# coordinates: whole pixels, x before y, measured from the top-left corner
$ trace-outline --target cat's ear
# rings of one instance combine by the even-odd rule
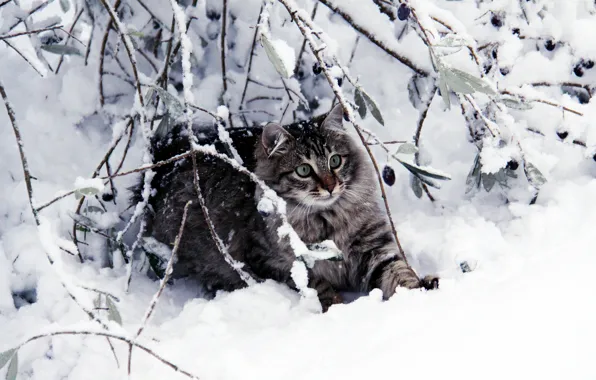
[[[324,120],[322,124],[322,128],[333,129],[337,129],[342,130],[344,129],[343,122],[343,107],[338,103],[329,113]]]
[[[289,147],[289,143],[293,138],[280,124],[276,123],[268,123],[264,128],[262,133],[261,140],[262,145],[266,153],[269,157],[276,155],[281,155],[287,153]]]

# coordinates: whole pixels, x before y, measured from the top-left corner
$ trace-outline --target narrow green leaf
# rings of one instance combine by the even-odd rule
[[[167,110],[171,118],[175,120],[182,116],[185,112],[185,108],[183,104],[179,99],[162,88],[157,86],[152,86],[153,89],[158,92],[160,97],[164,103]]]
[[[533,187],[537,189],[541,187],[547,181],[543,174],[541,173],[539,169],[535,167],[531,162],[524,161],[524,171],[527,178],[529,182]]]
[[[145,36],[145,34],[141,32],[137,31],[128,31],[128,33],[126,34],[139,38],[144,38]]]
[[[95,195],[99,193],[99,189],[98,189],[94,187],[86,187],[82,188],[76,189],[75,194],[75,196],[77,192],[79,194],[82,196],[91,196]]]
[[[445,75],[444,77],[447,84],[448,88],[457,93],[464,94],[471,94],[475,92],[473,87],[467,82],[463,80],[456,74],[452,68],[448,68],[444,70]]]
[[[97,206],[89,205],[91,206],[87,206],[84,210],[85,213],[89,213],[93,212],[104,213],[104,210],[101,208]]]
[[[357,87],[354,94],[354,99],[355,103],[358,108],[358,112],[361,118],[364,119],[367,113],[367,110],[365,102],[361,92]]]
[[[441,65],[439,68],[439,88],[444,102],[448,110],[449,108],[450,110],[450,94],[445,77],[445,71]]]
[[[93,302],[95,309],[97,309],[101,308],[101,300],[102,294],[98,294],[97,298],[95,298]]]
[[[380,124],[384,126],[384,121],[380,111],[376,103],[365,91],[361,90],[361,93],[366,104],[372,115]]]
[[[420,175],[420,174],[410,171],[410,173],[411,173],[416,177],[423,183],[427,185],[437,189],[441,189],[441,185],[433,180],[430,180],[432,179]]]
[[[413,174],[411,174],[410,177],[410,181],[411,187],[415,195],[419,198],[421,198],[423,194],[423,191],[421,182],[419,178]]]
[[[448,68],[446,69],[448,81],[448,86],[456,92],[465,93],[472,93],[476,91],[484,93],[490,95],[496,95],[496,93],[488,83],[484,79],[478,78],[468,73],[458,69],[454,68]],[[458,88],[469,91],[471,90],[471,92],[458,91]]]
[[[68,0],[60,0],[60,4],[61,10],[65,13],[69,11],[70,9],[70,1]]]
[[[451,180],[451,178],[448,174],[444,173],[432,168],[418,166],[411,162],[410,163],[402,160],[397,160],[409,170],[419,175],[428,177],[441,180]]]
[[[161,120],[159,124],[155,130],[155,135],[157,139],[161,139],[165,138],[170,131],[173,124],[171,119],[169,115],[169,113],[166,113]]]
[[[64,55],[75,55],[82,56],[82,54],[78,49],[73,46],[65,45],[58,45],[56,44],[50,45],[43,44],[40,46],[42,50],[44,50],[53,54]]]
[[[262,45],[265,50],[268,57],[271,62],[280,75],[285,78],[290,78],[293,74],[291,69],[285,64],[275,46],[266,34],[261,34],[260,41]]]
[[[108,310],[108,319],[117,323],[122,326],[122,319],[117,307],[109,296],[106,296],[106,303]]]
[[[6,351],[0,353],[0,369],[2,369],[9,361],[15,353],[16,351],[16,349],[10,349]]]
[[[500,100],[506,107],[514,109],[523,110],[528,110],[533,108],[533,104],[530,103],[517,98],[501,98]]]
[[[466,179],[466,189],[465,193],[467,194],[471,192],[472,190],[476,189],[480,186],[481,180],[481,167],[480,154],[477,154],[474,161],[473,165]]]
[[[496,182],[496,178],[494,174],[490,173],[483,173],[481,177],[482,179],[482,184],[487,193],[488,192],[492,191],[491,190],[494,186]]]
[[[14,355],[11,360],[7,370],[6,376],[6,380],[16,380],[18,372],[18,352],[15,352]]]
[[[418,152],[418,148],[413,144],[409,143],[402,143],[398,148],[396,154],[414,154]]]

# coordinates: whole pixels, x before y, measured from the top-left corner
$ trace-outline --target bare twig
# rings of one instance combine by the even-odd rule
[[[36,34],[44,32],[58,29],[62,29],[62,25],[56,25],[58,26],[53,26],[45,28],[21,32],[5,35],[0,36],[0,40],[4,40],[13,38],[26,35]]]
[[[183,90],[186,113],[186,124],[190,149],[194,151],[193,145],[198,141],[192,128],[192,116],[191,105],[193,102],[193,95],[191,90],[192,80],[190,62],[190,54],[191,42],[186,33],[184,14],[175,0],[170,0],[179,30],[182,49],[182,65],[184,80],[183,79],[184,92]],[[242,265],[232,258],[223,242],[221,240],[216,231],[200,187],[200,178],[196,158],[196,154],[192,154],[193,179],[195,191],[205,220],[207,224],[212,238],[218,250],[226,261],[238,274],[243,281],[247,284],[254,283],[254,279],[242,269]]]
[[[81,8],[81,9],[76,16],[74,20],[69,29],[67,38],[66,39],[64,45],[67,45],[72,35],[74,29],[79,20],[83,13],[84,9],[85,8]],[[58,74],[64,59],[64,55],[61,55],[57,66],[55,72]]]
[[[301,64],[302,58],[303,55],[305,50],[307,41],[306,38],[303,38],[303,41],[297,58],[295,68],[293,73],[297,74]],[[319,3],[317,0],[314,5],[310,16],[311,20],[315,19]]]
[[[349,14],[344,11],[327,0],[317,0],[320,2],[331,10],[339,15],[358,32],[365,36],[368,40],[381,49],[420,75],[425,76],[431,75],[428,71],[419,67],[409,59],[386,45],[386,44],[373,34],[368,31],[365,27],[356,23]]]
[[[12,49],[26,61],[42,78],[43,76],[43,75],[33,64],[29,59],[14,46],[11,43],[6,40],[2,41],[9,47]]]
[[[556,102],[544,99],[530,97],[530,98],[517,94],[511,91],[505,90],[504,90],[500,92],[503,94],[509,95],[518,96],[523,100],[541,103],[555,107],[571,113],[575,114],[579,116],[584,116],[583,113],[565,106],[556,103]]]
[[[418,120],[416,132],[414,136],[414,142],[416,147],[419,148],[421,134],[424,123],[432,102],[436,93],[437,87],[433,85],[433,88],[429,94],[428,99],[424,102],[423,107]],[[427,185],[421,181],[420,182],[422,187],[431,202],[435,202],[435,199],[430,192]],[[419,154],[418,151],[415,155],[415,163],[419,166]]]
[[[134,338],[135,340],[141,335],[149,320],[157,304],[162,293],[166,286],[173,271],[173,267],[175,259],[183,234],[189,208],[193,201],[188,201],[184,207],[183,214],[178,233],[176,236],[171,254],[166,267],[164,276],[160,282],[160,287],[153,297],[144,315],[141,325],[135,334]]]
[[[0,95],[4,102],[13,130],[20,154],[30,207],[36,224],[38,228],[41,226],[41,222],[38,212],[34,206],[34,201],[33,190],[31,182],[31,177],[26,156],[24,150],[24,146],[14,111],[6,93],[3,83],[0,80]],[[81,309],[85,314],[105,328],[107,325],[102,321],[90,310],[85,307],[78,299],[67,284],[61,280],[62,285],[69,296]],[[48,252],[44,252],[51,265],[54,261]]]
[[[28,197],[31,209],[35,222],[39,227],[40,221],[37,209],[34,206],[33,188],[31,182],[31,175],[29,169],[28,162],[24,150],[24,146],[22,140],[15,113],[9,100],[3,84],[0,81],[0,96],[2,96],[7,112],[13,128],[13,130],[17,143],[21,160]]]
[[[34,14],[44,9],[51,1],[47,0],[41,3],[40,3],[29,11],[28,14],[21,18],[15,23],[10,27],[8,28],[7,32],[11,32],[13,30],[22,23],[24,22],[30,17]]]
[[[226,67],[226,38],[227,26],[228,0],[223,0],[222,21],[221,31],[220,48],[221,60],[222,82],[223,86],[222,99],[223,104],[229,108],[229,104],[226,99],[227,93],[228,91]],[[233,129],[233,124],[232,117],[230,112],[228,112],[228,119],[229,127]]]
[[[145,345],[137,342],[131,338],[106,331],[76,330],[57,330],[59,331],[48,332],[41,334],[35,335],[18,344],[15,348],[17,350],[31,342],[44,338],[59,336],[94,336],[110,338],[121,341],[140,349],[147,353],[175,371],[187,377],[195,380],[199,380],[199,377],[185,370],[158,354],[152,349]]]

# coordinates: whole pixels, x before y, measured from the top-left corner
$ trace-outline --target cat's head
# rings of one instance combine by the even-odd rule
[[[343,111],[341,105],[337,105],[329,114],[324,117],[283,127],[275,123],[269,123],[264,129],[256,149],[256,157],[257,161],[256,174],[283,198],[292,202],[317,209],[329,208],[341,200],[355,199],[376,189],[370,180],[370,168],[367,159],[363,157],[362,150],[349,135],[343,125]]]

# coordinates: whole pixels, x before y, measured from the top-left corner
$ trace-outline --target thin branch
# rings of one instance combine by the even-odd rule
[[[40,221],[37,209],[34,206],[34,202],[33,191],[28,163],[24,150],[24,146],[22,140],[15,113],[9,100],[3,84],[4,83],[0,82],[0,95],[3,99],[6,110],[12,125],[13,130],[17,143],[21,160],[28,197],[31,209],[36,225],[40,226]]]
[[[26,156],[24,150],[24,146],[14,111],[6,93],[3,83],[0,80],[0,95],[2,98],[12,125],[13,130],[20,154],[24,177],[28,195],[30,207],[36,224],[39,228],[41,224],[38,212],[34,206],[34,201],[33,190],[31,182],[31,177]],[[78,298],[74,295],[68,284],[61,280],[61,283],[68,295],[81,309],[86,314],[93,320],[97,322],[104,328],[108,326],[100,320],[91,310],[89,310],[79,302]],[[46,251],[46,256],[51,265],[55,262],[47,251]]]
[[[580,116],[584,116],[583,113],[582,113],[578,111],[549,100],[537,98],[528,97],[521,95],[515,93],[507,90],[504,90],[500,93],[508,95],[517,96],[521,98],[523,100],[531,102],[536,102],[541,103],[552,106],[577,115]]]
[[[9,47],[12,49],[26,61],[42,78],[43,76],[43,75],[33,64],[29,59],[14,46],[9,42],[5,40],[3,42]]]
[[[140,343],[134,341],[133,339],[110,332],[106,331],[67,330],[57,330],[59,331],[48,332],[41,334],[32,336],[15,347],[15,351],[29,343],[43,338],[66,335],[73,336],[96,336],[109,338],[121,341],[140,349],[147,353],[175,371],[187,377],[196,380],[200,378],[185,370],[158,354],[150,348]]]
[[[24,22],[30,17],[34,14],[44,9],[47,5],[51,3],[51,0],[47,0],[39,4],[29,11],[28,14],[21,18],[7,30],[7,32],[11,32],[13,30],[22,23]]]
[[[226,100],[228,89],[227,81],[226,54],[226,42],[227,22],[228,4],[228,0],[223,0],[222,21],[221,31],[220,46],[221,61],[222,81],[223,86],[222,99],[223,104],[229,108],[229,104]],[[230,112],[228,112],[228,117],[229,127],[233,129],[233,124],[232,117]]]
[[[0,40],[4,40],[13,38],[26,35],[30,35],[58,29],[62,29],[62,25],[56,25],[58,26],[53,26],[45,28],[27,31],[15,33],[13,34],[4,35],[0,36]]]
[[[304,53],[306,46],[307,41],[304,37],[303,40],[298,57],[296,61],[295,70],[294,68],[294,73],[297,74],[301,64],[302,57]],[[315,19],[318,8],[319,3],[317,0],[314,5],[310,16],[311,20]]]
[[[328,0],[317,0],[320,2],[331,10],[339,15],[354,29],[366,37],[371,42],[378,47],[420,75],[425,76],[430,76],[429,72],[419,67],[408,58],[397,52],[389,47],[382,41],[369,31],[363,26],[356,23],[349,14],[333,4]]]
[[[186,122],[189,144],[191,151],[195,151],[193,147],[198,140],[195,135],[192,126],[192,116],[191,105],[193,101],[193,95],[191,90],[192,82],[190,59],[191,42],[187,34],[184,19],[184,14],[175,0],[170,0],[179,30],[182,49],[182,66],[184,79],[183,83],[184,89],[183,93],[185,106]],[[212,238],[218,250],[225,260],[237,273],[244,282],[248,285],[254,283],[254,279],[242,269],[242,264],[237,262],[229,253],[226,247],[218,235],[216,231],[200,187],[200,179],[196,156],[196,154],[192,154],[193,180],[195,191],[205,220],[207,224]],[[225,4],[226,0],[224,0],[224,13],[225,11]]]
[[[135,340],[141,335],[149,320],[158,302],[160,297],[168,282],[173,271],[173,267],[175,259],[183,234],[189,208],[193,201],[188,201],[184,207],[183,214],[178,233],[175,238],[174,245],[166,267],[164,276],[160,283],[160,287],[153,297],[146,311],[140,326],[134,337]]]
[[[64,44],[65,45],[67,45],[70,39],[74,29],[76,25],[83,13],[84,9],[85,8],[81,8],[70,27],[68,33],[67,32],[68,35]],[[64,59],[64,55],[61,55],[55,72],[58,74]]]
[[[425,120],[431,105],[436,93],[437,87],[433,84],[433,88],[429,94],[428,99],[424,102],[423,107],[418,120],[416,132],[414,136],[414,142],[416,147],[419,148],[421,134],[424,123]],[[435,202],[435,199],[430,192],[427,185],[424,182],[420,181],[422,187],[431,202]],[[415,163],[419,166],[419,154],[418,151],[415,155]]]
[[[251,74],[253,58],[255,54],[256,43],[259,30],[258,25],[260,24],[264,7],[262,4],[261,6],[256,24],[251,47],[248,60],[247,74],[245,83],[240,102],[239,106],[239,110],[242,110],[244,106],[244,102],[247,91],[248,85],[251,80],[250,75]]]

